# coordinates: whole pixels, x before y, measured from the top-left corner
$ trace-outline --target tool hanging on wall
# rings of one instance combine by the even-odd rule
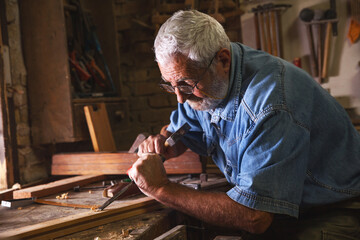
[[[282,42],[282,38],[281,15],[283,11],[292,6],[293,5],[287,4],[279,4],[267,3],[269,4],[259,5],[251,10],[254,14],[255,33],[256,43],[256,48],[267,52],[275,56],[283,57]]]
[[[310,50],[310,65],[311,75],[316,79],[318,83],[323,83],[324,79],[327,77],[328,73],[329,58],[331,43],[330,45],[332,36],[337,36],[338,33],[337,28],[338,19],[335,17],[337,16],[335,3],[334,0],[330,0],[330,8],[324,12],[323,10],[319,9],[313,10],[309,8],[305,8],[300,11],[299,17],[304,23],[306,28],[308,43]],[[312,28],[313,26],[316,31],[316,38],[313,37]],[[323,29],[324,24],[326,26],[325,37],[323,35]],[[315,49],[315,44],[316,46],[316,52]]]
[[[350,3],[351,15],[351,19],[347,36],[347,37],[352,45],[354,43],[359,39],[360,35],[360,0],[351,0]]]
[[[317,78],[318,76],[318,80],[321,84],[322,80],[322,68],[323,62],[322,64],[323,47],[322,40],[323,42],[322,35],[322,23],[317,23],[319,24],[314,24],[315,26],[316,34],[317,36],[316,53],[318,72]],[[319,21],[323,20],[324,13],[323,10],[319,9],[316,9],[314,12],[314,21]]]
[[[318,71],[316,58],[315,51],[312,29],[311,25],[309,23],[313,20],[315,13],[314,15],[314,11],[308,8],[303,8],[305,9],[302,9],[299,15],[299,18],[305,23],[308,45],[310,49],[310,65],[311,75],[314,77],[318,75]]]
[[[96,28],[93,22],[91,12],[84,9],[80,0],[69,0],[69,4],[65,4],[65,15],[68,43],[69,59],[69,63],[75,97],[91,97],[116,96],[116,89],[114,85],[112,77],[102,51],[96,32]]]

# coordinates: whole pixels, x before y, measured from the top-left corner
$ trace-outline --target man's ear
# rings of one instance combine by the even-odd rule
[[[226,48],[222,48],[218,53],[217,55],[217,59],[221,64],[222,69],[223,67],[224,72],[228,73],[230,71],[231,61],[231,54],[230,50]]]

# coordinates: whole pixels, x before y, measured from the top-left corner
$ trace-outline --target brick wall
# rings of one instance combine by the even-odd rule
[[[127,98],[129,103],[130,120],[130,129],[125,139],[116,138],[117,141],[123,141],[119,144],[122,149],[128,149],[137,135],[142,132],[147,132],[151,134],[158,133],[163,125],[168,124],[171,111],[175,108],[177,104],[176,97],[161,90],[157,85],[160,81],[160,72],[154,59],[153,44],[155,37],[155,28],[152,28],[151,19],[153,6],[152,1],[138,0],[134,1],[130,0],[114,0],[114,14],[116,18],[116,23],[118,35],[118,42],[120,66],[120,80],[122,83],[122,96]]]

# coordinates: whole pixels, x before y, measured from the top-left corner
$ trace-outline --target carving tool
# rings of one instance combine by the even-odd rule
[[[181,139],[190,129],[190,125],[187,123],[186,123],[182,126],[175,132],[169,137],[166,140],[164,144],[165,148],[166,147],[170,146],[171,147],[175,145],[177,141]],[[135,184],[134,181],[131,181],[128,185],[123,188],[112,197],[108,200],[101,206],[98,209],[98,211],[102,211],[103,210],[109,205],[113,202],[125,192],[129,189],[131,185]],[[164,163],[165,159],[163,156],[162,156],[161,156]]]
[[[175,145],[177,141],[183,137],[190,129],[191,128],[189,124],[187,123],[186,123],[183,125],[168,138],[166,140],[164,146],[165,144],[165,148],[166,147],[170,146],[171,147]]]

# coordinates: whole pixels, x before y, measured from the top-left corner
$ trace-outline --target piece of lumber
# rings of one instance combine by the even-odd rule
[[[7,190],[0,191],[0,201],[3,200],[9,200],[13,199],[13,192],[17,189],[5,189]]]
[[[155,200],[149,197],[136,199],[111,205],[113,207],[101,212],[91,211],[82,213],[53,220],[24,227],[0,233],[0,239],[51,239],[63,236],[95,227],[141,214],[163,208],[163,206]]]
[[[34,202],[41,204],[57,206],[67,207],[76,208],[77,208],[95,209],[99,207],[99,205],[90,205],[78,204],[63,202],[56,201],[52,201],[41,199],[35,199]]]
[[[126,174],[127,171],[138,158],[137,154],[124,152],[110,153],[92,153],[66,153],[53,155],[52,160],[52,175],[78,175],[101,174]],[[199,155],[191,151],[187,151],[176,158],[172,158],[166,161],[164,164],[167,174],[191,174],[202,173],[202,166]]]
[[[112,132],[105,103],[104,102],[94,105],[90,105],[84,106],[84,111],[93,146],[95,152],[99,152],[110,151],[114,152],[117,151]]]
[[[14,191],[13,194],[13,198],[15,199],[35,197],[41,197],[46,196],[64,191],[71,189],[76,186],[83,186],[95,182],[104,180],[107,177],[104,175],[88,175],[86,176],[77,176],[64,179],[52,182],[45,184],[35,186]]]

